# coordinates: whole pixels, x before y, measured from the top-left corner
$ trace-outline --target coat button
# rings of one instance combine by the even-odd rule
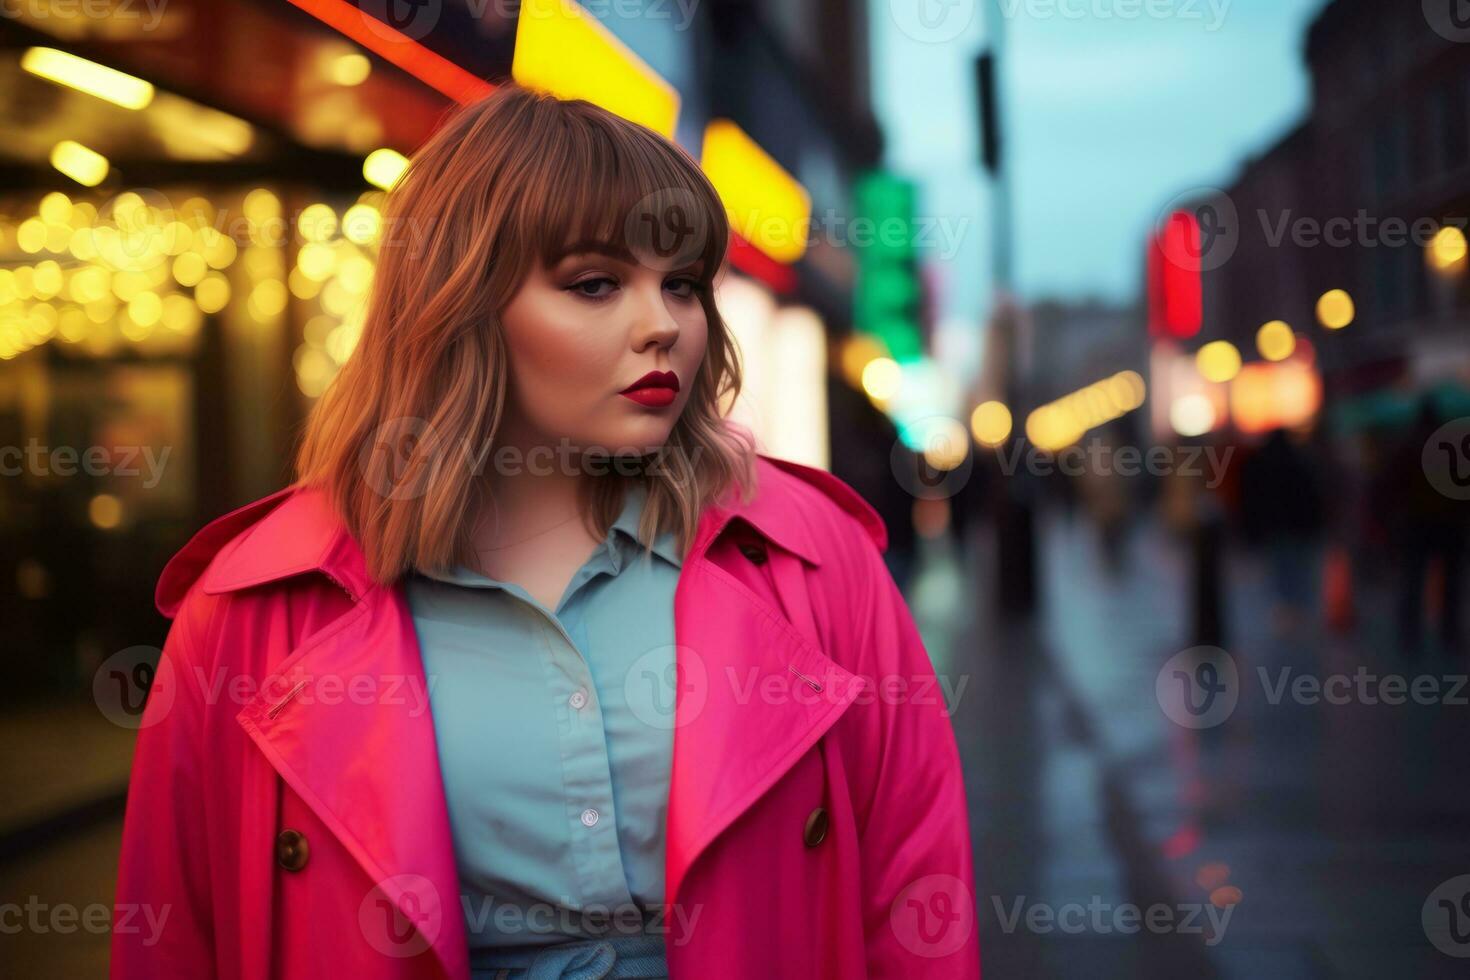
[[[825,838],[829,823],[828,813],[824,807],[819,806],[812,811],[807,819],[804,830],[804,841],[807,847],[815,847]]]
[[[285,829],[278,835],[276,843],[276,855],[278,863],[288,871],[300,871],[307,863],[310,852],[308,842],[302,833],[293,829]]]
[[[757,542],[743,542],[739,545],[739,549],[744,556],[754,564],[759,565],[763,564],[767,559],[767,553],[764,545]]]

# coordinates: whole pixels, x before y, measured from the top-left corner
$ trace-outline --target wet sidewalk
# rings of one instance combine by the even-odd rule
[[[1227,565],[1226,650],[1235,669],[1232,711],[1192,723],[1156,685],[1169,660],[1189,646],[1186,614],[1190,572],[1182,550],[1157,527],[1145,524],[1130,538],[1122,572],[1111,575],[1088,524],[1050,517],[1041,521],[1042,608],[1030,624],[1002,624],[989,611],[995,590],[991,541],[981,530],[967,549],[930,562],[911,601],[940,669],[973,675],[953,717],[966,767],[975,832],[984,968],[990,977],[1464,977],[1468,964],[1433,946],[1420,915],[1446,894],[1435,889],[1470,870],[1470,788],[1462,761],[1470,744],[1470,709],[1451,695],[1467,665],[1446,660],[1404,663],[1384,636],[1381,596],[1363,596],[1359,632],[1341,637],[1311,625],[1278,634],[1264,577],[1251,556],[1232,554]],[[925,588],[964,592],[948,621],[921,616]],[[1398,690],[1390,676],[1439,695],[1386,704],[1380,693]],[[1453,952],[1470,953],[1441,930],[1438,941]]]

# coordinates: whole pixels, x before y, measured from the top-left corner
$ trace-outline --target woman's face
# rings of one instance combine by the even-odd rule
[[[697,265],[660,272],[656,262],[642,263],[635,255],[599,246],[579,246],[547,270],[537,261],[502,314],[511,372],[508,413],[496,442],[525,450],[544,445],[559,453],[564,445],[576,452],[591,449],[613,455],[656,452],[663,447],[689,398],[707,346],[707,320],[701,300]],[[624,393],[652,372],[673,373],[631,397]]]

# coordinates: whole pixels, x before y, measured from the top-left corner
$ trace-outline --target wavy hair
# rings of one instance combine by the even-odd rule
[[[663,450],[630,471],[582,479],[582,521],[599,538],[607,533],[633,480],[648,490],[638,537],[646,548],[663,531],[674,531],[682,555],[692,546],[701,511],[737,485],[747,497],[754,489],[756,443],[749,431],[726,416],[741,388],[741,365],[732,335],[715,307],[712,285],[724,262],[729,233],[728,217],[711,183],[686,151],[654,132],[583,100],[564,100],[507,83],[487,98],[455,110],[414,156],[385,203],[377,266],[359,342],[307,417],[295,461],[298,484],[321,487],[362,548],[373,580],[388,584],[412,568],[438,569],[473,561],[471,532],[491,489],[476,463],[491,458],[507,401],[509,366],[500,316],[536,261],[550,268],[568,242],[594,241],[644,249],[666,216],[673,215],[689,247],[680,259],[703,259],[701,299],[708,325],[707,350],[688,401]]]

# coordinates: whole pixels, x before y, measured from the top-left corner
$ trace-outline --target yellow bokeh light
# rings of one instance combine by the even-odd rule
[[[267,279],[258,283],[251,292],[247,302],[248,311],[255,319],[264,321],[276,317],[284,311],[289,298],[289,294],[284,283],[277,279]]]
[[[151,326],[155,324],[161,319],[163,312],[163,304],[161,299],[156,293],[146,291],[136,294],[128,303],[128,315],[135,322],[143,326]]]
[[[97,186],[105,179],[110,169],[110,164],[105,156],[75,141],[63,140],[54,146],[50,155],[50,161],[53,167],[66,176],[87,187]]]
[[[844,339],[839,353],[841,373],[851,386],[857,388],[862,387],[862,373],[868,363],[877,358],[887,356],[887,348],[876,338],[869,334],[854,332]]]
[[[381,229],[381,214],[378,209],[369,205],[360,203],[352,206],[344,213],[341,223],[342,234],[351,242],[361,245],[368,245],[376,241]]]
[[[46,47],[31,47],[21,57],[21,66],[23,70],[58,84],[64,85],[131,110],[143,109],[152,102],[155,92],[152,84],[103,65],[60,50]]]
[[[261,224],[281,217],[281,202],[273,192],[265,188],[255,188],[246,194],[242,202],[242,212],[251,223]]]
[[[336,251],[329,245],[322,243],[312,243],[302,247],[297,257],[297,266],[305,276],[314,280],[323,281],[329,278],[335,272],[337,264]]]
[[[972,413],[970,422],[972,434],[977,442],[988,447],[995,447],[1004,443],[1010,436],[1013,426],[1012,414],[1006,405],[998,401],[988,401],[978,405]]]
[[[304,240],[311,242],[327,242],[336,234],[338,227],[338,219],[336,213],[330,206],[323,203],[314,203],[302,210],[298,217],[298,230]]]
[[[59,192],[52,192],[45,195],[41,200],[38,207],[38,215],[45,223],[63,223],[70,220],[72,208],[72,202],[66,194]]]
[[[212,272],[203,278],[195,288],[195,301],[203,312],[211,314],[218,312],[228,304],[230,297],[230,289],[228,281],[221,274]]]
[[[1325,329],[1340,330],[1351,324],[1355,318],[1355,305],[1350,295],[1345,290],[1335,289],[1325,293],[1319,298],[1316,309],[1318,321]]]
[[[1296,348],[1296,339],[1291,327],[1283,321],[1278,320],[1265,323],[1257,333],[1256,340],[1258,351],[1265,360],[1274,362],[1284,360],[1292,355]]]
[[[73,256],[83,261],[90,261],[99,257],[95,242],[95,230],[90,227],[76,228],[72,233],[68,241],[67,247]]]
[[[371,62],[367,57],[359,53],[351,53],[338,56],[331,61],[329,67],[329,74],[332,81],[339,85],[351,87],[362,84],[371,74]]]
[[[1126,370],[1116,375],[1111,380],[1117,384],[1121,393],[1120,406],[1124,411],[1131,411],[1138,408],[1144,403],[1146,396],[1146,385],[1142,377],[1136,371]]]
[[[362,295],[368,293],[374,271],[374,263],[360,255],[353,255],[342,261],[339,266],[337,275],[344,288],[355,295]]]
[[[173,293],[163,299],[161,323],[174,332],[187,335],[197,332],[202,323],[202,314],[195,302],[181,294]]]
[[[74,301],[81,303],[87,303],[101,298],[111,292],[110,273],[102,266],[90,265],[73,273],[68,285],[69,294]]]
[[[53,260],[45,260],[35,266],[33,274],[32,288],[37,298],[49,299],[61,292],[63,285],[63,277],[60,265]]]
[[[971,446],[971,438],[964,425],[954,418],[943,415],[933,415],[914,421],[908,432],[908,440],[935,471],[946,472],[956,469],[968,458]]]
[[[224,269],[234,262],[238,254],[238,247],[232,237],[220,233],[211,229],[206,229],[209,233],[200,235],[203,245],[201,252],[207,264],[213,269]]]
[[[877,357],[868,362],[863,369],[861,377],[862,388],[873,401],[885,401],[891,398],[898,392],[902,379],[902,369],[896,361],[887,357]]]
[[[45,248],[48,236],[48,231],[44,222],[36,218],[31,218],[22,222],[16,231],[17,243],[21,250],[28,253],[36,253]]]
[[[175,259],[172,266],[172,273],[176,281],[181,285],[188,287],[196,286],[204,277],[208,271],[208,267],[203,257],[198,252],[185,252]]]
[[[1083,432],[1077,425],[1070,412],[1061,403],[1051,403],[1034,410],[1027,418],[1025,429],[1027,437],[1036,448],[1048,452],[1056,452],[1069,446],[1082,436]]]
[[[308,300],[315,298],[321,291],[322,283],[307,276],[299,267],[290,272],[287,281],[290,292],[299,299]]]
[[[102,529],[112,529],[118,527],[122,521],[123,509],[121,500],[113,494],[96,494],[89,502],[88,510],[89,518],[93,525]]]
[[[1228,341],[1218,340],[1207,344],[1200,348],[1196,355],[1196,364],[1198,372],[1205,380],[1217,383],[1225,383],[1234,378],[1240,371],[1242,359],[1238,349]]]
[[[83,309],[73,306],[64,310],[59,318],[57,329],[58,336],[67,343],[77,343],[84,339],[87,334],[88,326],[88,319]]]
[[[1447,226],[1440,229],[1427,247],[1426,256],[1431,267],[1442,273],[1460,270],[1465,266],[1467,254],[1467,240],[1463,231],[1457,227]]]
[[[394,150],[387,148],[376,149],[366,157],[363,164],[363,175],[367,182],[384,190],[389,190],[407,169],[409,162],[406,157]]]

